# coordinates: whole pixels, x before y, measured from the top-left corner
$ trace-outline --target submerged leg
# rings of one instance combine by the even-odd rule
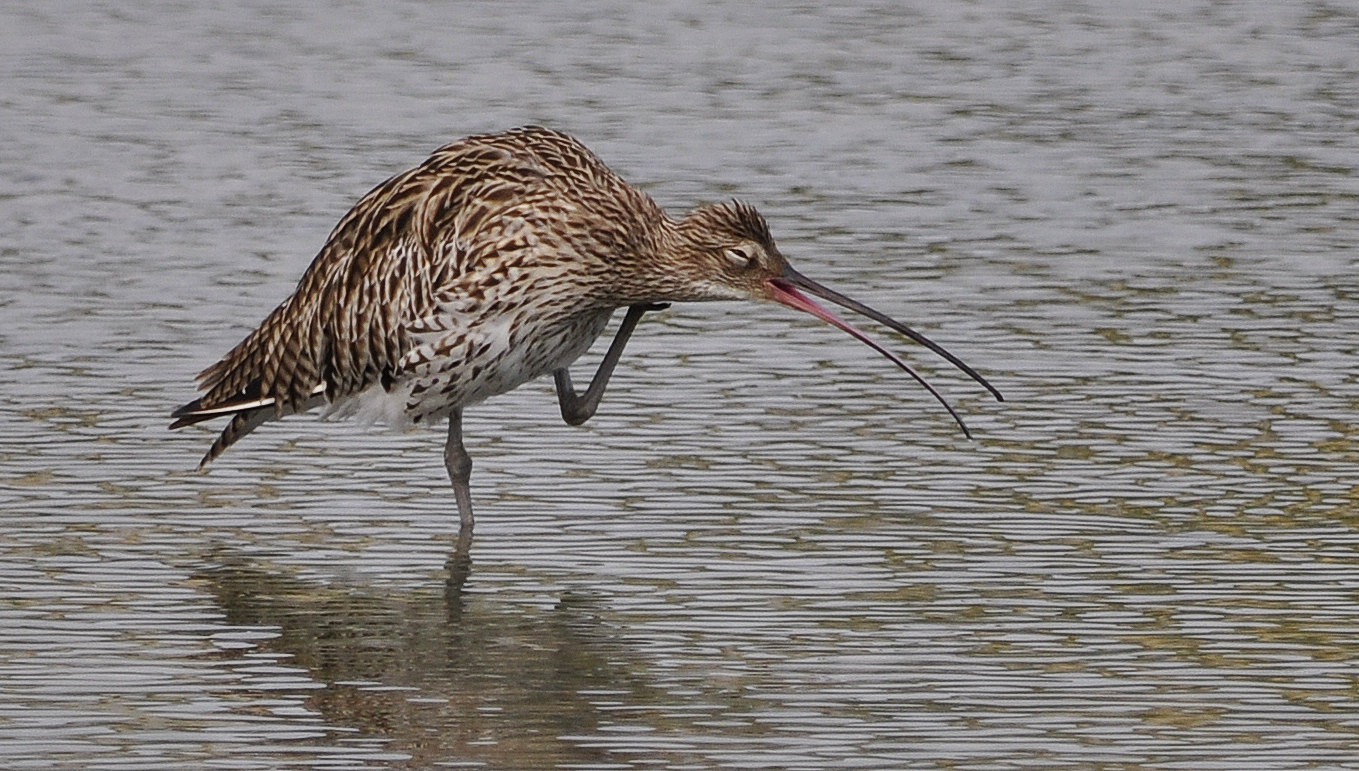
[[[444,455],[447,470],[454,489],[455,498],[460,518],[460,539],[465,534],[469,539],[473,526],[473,516],[471,500],[470,483],[472,460],[463,445],[461,433],[462,423],[462,411],[459,407],[450,414],[447,440]]]
[[[669,307],[668,303],[654,304],[648,303],[630,306],[611,344],[585,393],[581,396],[575,392],[569,371],[564,367],[553,372],[562,416],[565,422],[572,426],[582,424],[595,414],[606,386],[628,340],[644,313]]]
[[[447,561],[446,566],[448,576],[445,586],[445,595],[448,605],[450,620],[456,620],[460,617],[463,606],[463,589],[470,572],[471,564],[470,549],[472,538],[472,530],[469,525],[460,529],[453,552]]]

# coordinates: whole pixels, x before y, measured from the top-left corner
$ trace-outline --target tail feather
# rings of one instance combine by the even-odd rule
[[[273,416],[273,410],[264,406],[240,411],[233,415],[231,419],[214,441],[200,462],[198,468],[202,469],[219,456],[234,443],[248,434]]]
[[[229,447],[268,420],[282,417],[284,413],[279,409],[274,397],[263,397],[244,391],[236,397],[225,401],[205,404],[206,396],[187,403],[172,412],[171,417],[176,419],[170,424],[169,429],[176,429],[220,417],[230,417],[229,422],[212,444],[199,465],[200,470],[221,455]],[[325,383],[313,387],[311,400],[298,411],[305,411],[324,401]]]
[[[276,407],[276,400],[272,397],[263,397],[247,394],[242,394],[233,399],[205,406],[205,397],[197,399],[176,409],[171,413],[171,417],[177,419],[169,426],[171,430],[221,416],[231,415],[244,411],[265,407]],[[314,394],[324,391],[324,386],[318,386]]]
[[[180,417],[170,424],[169,429],[172,430],[199,423],[217,417],[215,414],[188,414],[187,416]],[[173,413],[171,417],[176,417]]]

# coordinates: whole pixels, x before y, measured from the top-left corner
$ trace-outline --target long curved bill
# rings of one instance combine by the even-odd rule
[[[961,417],[936,389],[917,372],[898,357],[838,316],[807,296],[811,294],[860,314],[908,337],[939,355],[984,387],[999,401],[1003,401],[1003,395],[983,377],[963,361],[913,329],[867,306],[830,289],[802,275],[790,267],[786,267],[781,275],[767,280],[771,299],[793,308],[810,314],[843,330],[884,356],[922,385],[950,414],[968,438],[972,436]]]

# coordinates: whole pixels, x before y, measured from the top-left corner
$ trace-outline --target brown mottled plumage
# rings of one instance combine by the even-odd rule
[[[648,196],[629,185],[573,137],[549,129],[528,127],[502,133],[472,136],[440,148],[421,165],[388,180],[364,196],[338,224],[294,291],[243,341],[197,377],[202,396],[175,411],[172,429],[224,415],[231,419],[202,461],[204,466],[261,423],[326,404],[334,412],[421,423],[448,417],[450,423],[446,456],[464,529],[471,532],[470,461],[461,443],[461,408],[553,372],[564,419],[575,425],[591,417],[625,343],[643,314],[676,300],[769,299],[812,313],[865,341],[929,388],[908,366],[806,296],[805,291],[864,314],[937,352],[1000,397],[979,374],[918,333],[793,271],[776,248],[765,221],[751,206],[734,202],[705,207],[676,222]],[[566,368],[601,334],[614,310],[630,309],[586,394],[576,395]]]

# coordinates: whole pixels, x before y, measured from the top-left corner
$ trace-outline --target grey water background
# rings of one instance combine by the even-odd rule
[[[773,3],[69,2],[6,4],[0,19],[0,752],[6,769],[688,768],[693,769],[1359,769],[1359,342],[1359,8],[1348,2]],[[470,574],[459,592],[445,586],[456,519],[435,430],[400,434],[301,417],[263,428],[202,475],[192,471],[211,434],[165,431],[168,410],[192,397],[191,380],[286,295],[335,222],[364,191],[457,136],[533,122],[569,129],[673,212],[736,195],[759,206],[799,269],[922,329],[992,378],[1009,398],[1002,405],[918,347],[894,341],[957,404],[978,437],[969,443],[922,390],[845,335],[776,305],[682,305],[643,321],[597,417],[580,430],[560,425],[549,383],[536,383],[468,412],[479,520]]]

